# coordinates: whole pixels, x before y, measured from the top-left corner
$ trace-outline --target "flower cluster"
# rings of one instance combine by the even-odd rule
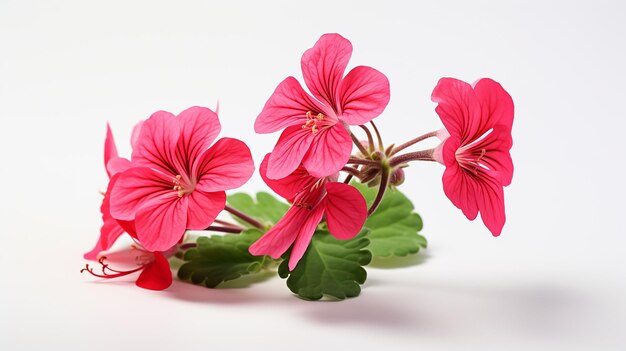
[[[471,221],[480,213],[485,225],[495,237],[501,233],[505,220],[503,188],[512,182],[513,165],[509,151],[512,145],[511,133],[514,109],[511,97],[499,84],[490,79],[480,79],[473,86],[457,79],[441,78],[432,94],[432,101],[437,103],[436,112],[444,125],[443,129],[424,134],[401,144],[385,144],[379,130],[373,120],[383,113],[390,100],[390,83],[382,72],[367,66],[358,66],[345,73],[352,54],[352,43],[338,34],[325,34],[301,57],[301,69],[307,92],[296,78],[288,77],[279,84],[257,117],[253,127],[257,133],[281,132],[273,150],[261,161],[259,172],[265,183],[291,205],[276,223],[268,223],[227,205],[225,191],[241,187],[251,176],[255,168],[248,146],[238,139],[224,138],[214,142],[221,129],[217,114],[208,108],[192,107],[176,115],[160,110],[135,126],[131,142],[133,150],[130,160],[119,157],[110,127],[105,142],[105,167],[110,179],[101,207],[103,222],[100,238],[93,250],[84,255],[86,259],[98,259],[102,267],[102,275],[87,265],[84,270],[98,277],[111,278],[142,271],[135,283],[140,287],[157,290],[166,289],[173,281],[167,259],[196,244],[184,242],[186,230],[207,230],[241,234],[246,227],[216,219],[224,209],[263,234],[248,247],[249,254],[286,260],[288,269],[292,272],[302,259],[321,224],[337,240],[351,240],[360,233],[368,217],[376,211],[388,190],[405,183],[404,169],[413,161],[435,161],[445,166],[442,180],[444,193]],[[127,270],[111,269],[103,255],[124,232],[134,240],[138,253],[137,267]],[[405,152],[407,148],[433,137],[442,140],[436,148]],[[352,182],[365,184],[378,190],[369,204]],[[366,140],[356,137],[355,131],[362,132]]]

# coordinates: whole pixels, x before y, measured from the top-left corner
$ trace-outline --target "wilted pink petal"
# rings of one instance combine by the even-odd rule
[[[152,290],[163,290],[169,287],[172,283],[172,273],[167,259],[159,252],[154,252],[154,262],[147,264],[136,281],[136,285],[142,288]]]

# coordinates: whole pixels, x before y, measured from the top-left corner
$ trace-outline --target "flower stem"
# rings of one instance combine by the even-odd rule
[[[384,145],[381,135],[378,130],[372,119],[370,122],[374,130],[377,137],[378,143],[379,143],[379,147],[381,151],[384,151]]]
[[[178,248],[181,250],[185,251],[189,249],[191,249],[197,247],[197,243],[193,242],[189,243],[187,243],[181,244]]]
[[[348,166],[344,166],[341,170],[347,173],[351,176],[355,177],[360,178],[360,173],[358,169],[353,167]]]
[[[417,143],[426,139],[437,136],[437,132],[435,131],[433,132],[427,133],[411,140],[398,146],[393,149],[390,155],[393,155],[400,151]]]
[[[391,167],[394,167],[401,164],[406,163],[410,161],[418,161],[416,160],[425,161],[436,161],[433,157],[433,153],[435,149],[426,149],[428,150],[423,150],[409,153],[397,156],[390,159],[389,163]]]
[[[368,148],[370,153],[374,151],[374,141],[372,135],[370,131],[367,127],[363,125],[359,125],[359,127],[361,127],[367,135],[368,141]]]
[[[227,227],[232,227],[230,228],[245,230],[245,228],[233,223],[227,222],[229,221],[224,221],[219,219],[215,219],[213,223],[217,223]]]
[[[380,163],[376,161],[365,159],[354,157],[350,157],[348,161],[348,164],[354,164],[369,165],[373,165],[377,166],[381,164]]]
[[[388,186],[389,180],[389,170],[387,169],[383,169],[382,173],[381,171],[381,176],[379,188],[378,192],[376,196],[368,211],[368,216],[369,216],[374,213],[380,204],[384,196],[384,194]]]
[[[227,205],[226,205],[224,209],[228,212],[243,220],[253,226],[261,230],[264,230],[265,228],[262,223],[248,215],[242,212]]]
[[[243,230],[243,228],[235,228],[231,227],[215,226],[212,225],[208,227],[205,230],[221,232],[228,233],[234,233],[238,234],[242,232]]]
[[[354,143],[363,155],[368,155],[369,153],[363,146],[356,136],[351,132],[350,133],[351,137]]]

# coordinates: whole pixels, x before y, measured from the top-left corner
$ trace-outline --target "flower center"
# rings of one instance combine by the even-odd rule
[[[195,187],[188,184],[183,180],[181,175],[176,175],[176,176],[172,181],[174,185],[172,190],[177,191],[177,193],[179,198],[183,197],[184,195],[192,193]]]
[[[478,169],[488,169],[485,165],[479,163],[486,153],[486,148],[477,149],[459,148],[456,153],[456,158],[458,163],[464,168],[470,171],[476,175],[478,174]]]
[[[314,134],[318,133],[323,121],[325,120],[325,116],[321,113],[316,114],[318,115],[313,115],[313,111],[308,111],[306,114],[306,122],[302,125],[302,129],[310,129],[312,133],[313,134]]]

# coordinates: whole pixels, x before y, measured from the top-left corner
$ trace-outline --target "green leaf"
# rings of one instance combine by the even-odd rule
[[[423,225],[421,217],[414,211],[414,207],[410,200],[398,190],[393,188],[387,190],[378,208],[365,222],[364,227],[370,229],[370,233],[368,236],[370,243],[369,249],[375,257],[405,256],[419,252],[420,249],[427,247],[427,239],[418,233],[422,229]],[[353,182],[352,185],[359,189],[368,203],[369,206],[374,199],[378,190],[377,188],[371,188],[363,184]]]
[[[354,238],[350,240],[338,240],[324,230],[318,229],[314,235],[306,252],[293,271],[289,272],[288,263],[288,257],[285,257],[278,270],[279,275],[283,278],[287,278],[287,285],[289,289],[303,299],[312,300],[319,300],[325,295],[341,300],[350,297],[355,297],[359,295],[361,290],[360,285],[366,281],[367,273],[363,266],[369,264],[372,258],[371,253],[365,249],[368,245],[367,230],[363,230]]]
[[[196,248],[190,249],[184,255],[185,263],[178,269],[178,277],[182,280],[189,281],[194,284],[214,288],[223,282],[235,279],[248,274],[259,272],[271,259],[264,256],[253,256],[248,251],[249,246],[261,236],[262,232],[257,229],[249,229],[239,234],[214,235],[210,237],[198,237]]]
[[[227,201],[230,206],[262,222],[268,227],[278,222],[284,215],[289,208],[289,205],[277,199],[268,193],[264,192],[258,192],[255,199],[246,193],[237,193],[228,196]],[[250,224],[233,215],[232,218],[246,227],[252,227]]]

